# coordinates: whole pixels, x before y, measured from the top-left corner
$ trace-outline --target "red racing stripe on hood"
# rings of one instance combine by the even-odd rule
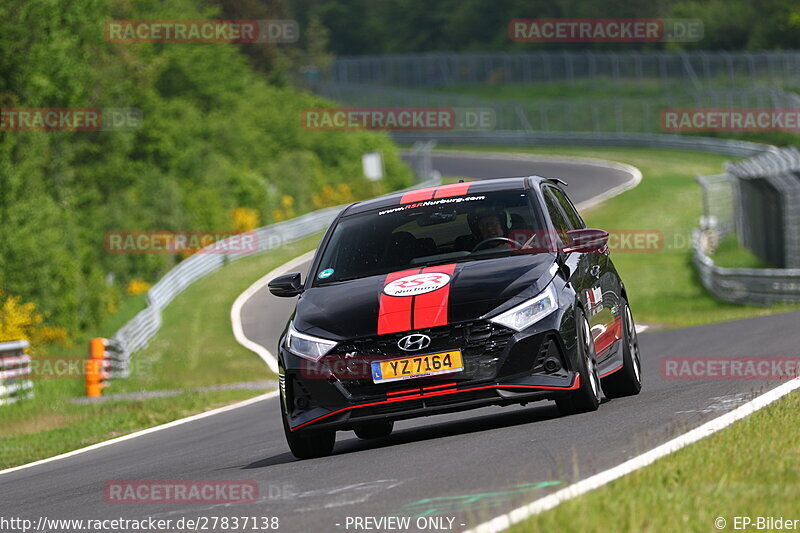
[[[410,330],[412,327],[412,315],[413,297],[405,297],[389,296],[382,291],[380,295],[377,333],[380,335]],[[384,287],[390,283],[403,277],[420,273],[420,268],[401,271],[388,274],[383,284]]]
[[[446,285],[434,291],[414,297],[414,303],[412,325],[412,329],[418,329],[448,325],[449,296],[452,284],[452,279],[451,280]],[[454,263],[449,265],[433,266],[424,268],[422,272],[428,274],[443,273],[448,275],[452,278],[454,273],[456,266]]]

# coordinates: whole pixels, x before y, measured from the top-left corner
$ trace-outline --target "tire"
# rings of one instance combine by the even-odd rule
[[[291,431],[288,424],[286,410],[281,397],[281,413],[286,440],[292,454],[299,459],[308,459],[322,457],[332,454],[335,442],[335,431],[331,430],[319,430]]]
[[[392,433],[394,422],[390,420],[380,420],[378,421],[370,422],[359,425],[354,430],[357,437],[365,440],[383,438],[387,437]]]
[[[638,338],[635,328],[635,324],[627,301],[623,300],[623,336],[622,340],[623,366],[620,370],[603,379],[602,384],[604,392],[608,398],[616,398],[638,394],[641,389],[641,365]]]
[[[593,339],[588,322],[582,310],[578,309],[576,313],[577,345],[577,368],[580,378],[580,384],[579,389],[570,395],[556,400],[556,405],[563,414],[570,414],[593,411],[597,410],[600,404],[602,391],[596,363],[596,356]]]

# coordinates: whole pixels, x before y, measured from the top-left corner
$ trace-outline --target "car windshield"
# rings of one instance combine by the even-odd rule
[[[518,190],[466,195],[432,205],[413,204],[381,209],[344,217],[339,221],[326,247],[314,276],[316,285],[439,264],[479,260],[506,254],[539,253],[544,250],[539,246],[531,246],[532,236],[537,235],[543,226],[543,218],[525,193]]]

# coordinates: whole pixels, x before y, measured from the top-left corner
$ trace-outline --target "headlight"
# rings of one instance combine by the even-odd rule
[[[539,294],[535,297],[489,320],[494,323],[502,325],[518,331],[523,330],[529,326],[547,316],[558,308],[557,295],[551,283]]]
[[[290,324],[285,341],[287,349],[296,355],[316,362],[337,345],[337,342],[312,336],[299,332]]]

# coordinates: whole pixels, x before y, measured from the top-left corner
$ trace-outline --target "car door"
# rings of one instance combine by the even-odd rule
[[[582,276],[580,288],[580,296],[586,309],[596,348],[598,360],[602,360],[611,354],[611,348],[620,336],[618,316],[620,312],[618,299],[619,289],[616,285],[616,276],[610,262],[608,246],[601,251],[579,254],[578,269]],[[550,197],[550,203],[561,211],[567,230],[581,229],[586,227],[577,210],[564,192],[554,186],[546,186],[546,196]]]

